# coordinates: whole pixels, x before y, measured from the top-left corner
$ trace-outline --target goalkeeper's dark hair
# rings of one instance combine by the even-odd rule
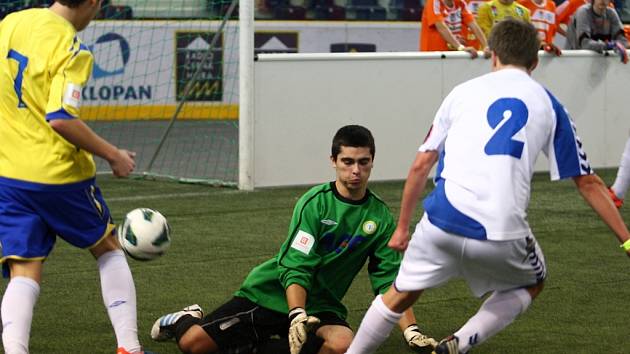
[[[89,0],[55,0],[55,2],[57,2],[65,6],[70,8],[74,8],[78,7],[85,2]]]
[[[370,131],[365,127],[358,125],[347,125],[338,130],[335,135],[332,142],[331,155],[334,161],[336,160],[342,146],[353,147],[368,147],[373,158],[374,158],[375,152],[375,146],[374,139]]]
[[[507,18],[494,25],[490,33],[488,41],[489,47],[497,56],[500,61],[503,65],[514,65],[528,69],[533,69],[538,59],[538,51],[540,47],[540,41],[537,35],[537,31],[534,26],[529,23],[519,20],[511,18]]]

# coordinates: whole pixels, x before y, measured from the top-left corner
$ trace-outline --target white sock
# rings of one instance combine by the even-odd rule
[[[516,289],[512,290],[499,292],[495,291],[482,305],[478,312],[461,328],[454,334],[459,340],[459,351],[465,353],[474,345],[478,345],[494,335],[512,323],[521,313],[525,312],[531,303],[531,295],[524,289]]]
[[[136,297],[135,288],[131,272],[124,254],[122,250],[114,250],[106,253],[100,256],[97,261],[101,282],[101,288],[104,301],[109,317],[114,329],[118,345],[131,353],[142,350],[141,346],[138,339],[137,328]]]
[[[624,198],[630,184],[630,139],[628,139],[625,146],[624,151],[621,157],[620,164],[615,181],[611,187],[616,196],[622,199]]]
[[[12,278],[8,284],[2,300],[1,309],[2,324],[3,324],[2,338],[4,349],[6,354],[24,354],[28,353],[29,339],[34,307],[40,292],[39,284],[34,280],[30,278],[19,276]]]
[[[351,344],[346,354],[373,353],[381,343],[385,341],[389,335],[393,327],[400,319],[402,315],[392,311],[383,303],[382,296],[378,295],[373,301],[370,307],[366,313],[361,323],[356,335]]]

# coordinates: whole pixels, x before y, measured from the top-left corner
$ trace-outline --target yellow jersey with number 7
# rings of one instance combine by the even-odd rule
[[[60,16],[47,9],[29,9],[8,15],[0,24],[0,111],[0,183],[31,189],[44,189],[48,186],[70,184],[93,178],[95,174],[95,166],[92,155],[68,142],[51,128],[48,121],[58,119],[75,119],[79,117],[82,89],[90,77],[93,64],[93,57],[87,46],[81,43],[72,24]]]

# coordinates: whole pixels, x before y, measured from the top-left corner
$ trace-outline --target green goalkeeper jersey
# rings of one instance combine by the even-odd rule
[[[386,246],[395,228],[395,222],[386,204],[379,198],[368,190],[365,197],[359,201],[348,200],[340,195],[335,187],[335,182],[315,186],[302,196],[296,204],[290,225],[288,237],[277,256],[255,267],[249,274],[235,295],[246,298],[266,308],[280,312],[288,313],[285,290],[290,284],[297,284],[305,288],[308,294],[307,298],[306,311],[314,314],[330,310],[345,320],[348,311],[341,302],[356,275],[369,259],[368,270],[371,283],[375,295],[386,291],[395,279],[402,255]]]

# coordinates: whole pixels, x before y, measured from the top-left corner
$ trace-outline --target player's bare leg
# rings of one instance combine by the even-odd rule
[[[200,325],[192,325],[179,339],[178,344],[181,351],[185,353],[197,354],[214,353],[218,351],[218,347],[216,343]]]
[[[399,292],[393,285],[383,296],[383,301],[386,306],[391,310],[397,313],[402,313],[413,305],[422,294],[423,290],[412,291],[408,292]]]
[[[33,280],[39,284],[41,280],[43,265],[42,261],[33,261],[8,259],[7,262],[9,266],[11,280],[15,277],[25,277],[29,278]]]
[[[319,354],[342,354],[346,352],[353,338],[353,334],[351,329],[347,327],[339,325],[324,325],[317,330],[316,335],[325,341],[320,349]]]
[[[121,250],[121,247],[113,232],[110,235],[101,240],[98,244],[94,246],[89,249],[93,256],[97,259],[102,255],[107,252],[118,250]]]
[[[541,282],[533,286],[525,288],[528,292],[533,300],[541,293],[544,288],[544,281]]]
[[[9,354],[17,353],[15,354],[28,353],[28,349],[33,312],[34,307],[39,295],[40,290],[39,285],[41,278],[43,266],[42,261],[38,260],[34,261],[26,261],[9,259],[7,261],[10,271],[11,279],[6,289],[2,299],[1,312],[3,324],[2,340],[5,352]]]
[[[97,260],[101,283],[102,296],[111,322],[115,332],[118,347],[123,348],[130,353],[142,352],[142,348],[138,339],[137,328],[136,297],[136,293],[132,275],[125,255],[112,232],[89,250]]]

